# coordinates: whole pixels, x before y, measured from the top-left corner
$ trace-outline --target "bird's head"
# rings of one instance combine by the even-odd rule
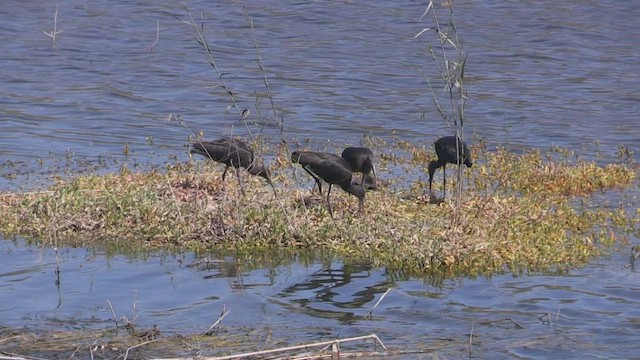
[[[260,176],[264,178],[273,189],[275,195],[277,198],[277,193],[275,187],[275,186],[272,181],[269,169],[266,166],[262,165],[256,165],[248,168],[248,172],[254,175]]]
[[[300,154],[298,151],[295,151],[291,153],[291,160],[293,163],[297,163],[299,162]]]
[[[352,184],[348,192],[357,197],[359,201],[358,203],[359,207],[358,206],[358,211],[360,214],[364,213],[364,201],[366,192],[364,187],[362,185],[356,184]]]
[[[351,183],[351,180],[340,185],[343,190],[351,194],[359,199],[360,208],[361,206],[362,208],[364,204],[364,200],[366,192],[364,187],[360,184],[356,183]]]
[[[251,166],[247,169],[249,173],[259,176],[263,177],[268,183],[272,185],[272,182],[269,169],[263,165],[253,165],[255,166]]]
[[[466,157],[463,163],[468,167],[472,167],[472,161],[470,157]]]
[[[374,175],[370,174],[366,174],[364,177],[364,181],[362,185],[364,186],[366,190],[378,190],[378,186],[377,179],[374,172]]]
[[[435,172],[438,168],[442,166],[442,165],[439,161],[435,160],[433,160],[429,162],[428,166],[428,170],[429,178],[432,179]]]

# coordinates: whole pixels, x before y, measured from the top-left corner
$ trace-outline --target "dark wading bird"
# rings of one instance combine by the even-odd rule
[[[377,181],[375,173],[375,168],[373,164],[373,153],[369,148],[363,147],[347,147],[342,154],[342,158],[347,162],[340,161],[341,157],[335,154],[323,152],[302,152],[307,160],[310,161],[312,157],[317,158],[316,162],[322,159],[341,163],[343,166],[345,165],[353,171],[351,172],[359,172],[363,174],[359,185],[364,185],[365,189],[369,189],[373,190],[377,189]],[[322,183],[321,179],[303,165],[303,169],[309,173],[314,179],[318,187],[320,193],[322,196]],[[370,176],[372,172],[374,176]]]
[[[297,151],[292,153],[291,162],[298,163],[294,158],[293,154],[298,154],[297,157],[302,157],[304,164],[300,163],[302,167],[308,174],[314,178],[315,182],[318,187],[320,195],[324,194],[323,193],[322,188],[322,179],[315,174],[306,164],[315,163],[319,163],[324,160],[332,162],[340,163],[344,166],[350,167],[347,163],[343,162],[341,157],[335,154],[323,152]]]
[[[276,189],[271,179],[269,171],[265,166],[257,164],[252,149],[242,140],[235,138],[223,138],[215,141],[201,141],[193,143],[190,152],[193,154],[198,154],[212,160],[226,165],[225,169],[222,175],[222,180],[224,181],[229,167],[235,167],[236,174],[242,193],[245,194],[240,175],[240,167],[245,168],[249,173],[263,177],[273,189],[275,196],[277,197]]]
[[[345,191],[357,197],[359,201],[359,213],[364,212],[364,205],[365,191],[363,186],[359,184],[351,184],[352,174],[351,168],[345,159],[334,154],[318,152],[302,152],[294,151],[291,156],[292,163],[299,163],[315,180],[320,187],[320,178],[329,184],[329,188],[327,192],[327,205],[329,213],[333,217],[330,201],[330,192],[333,184],[340,186]]]
[[[373,190],[377,189],[377,179],[374,165],[373,164],[373,153],[368,147],[347,147],[342,153],[342,158],[344,158],[350,166],[353,172],[358,172],[362,173],[361,184],[367,188]],[[371,182],[365,180],[365,176],[373,174]]]
[[[435,141],[435,149],[438,159],[430,162],[428,166],[430,197],[432,194],[432,183],[435,170],[441,167],[443,168],[443,200],[446,195],[446,164],[450,163],[459,165],[464,164],[468,167],[472,166],[471,154],[466,144],[461,140],[455,136],[444,136]]]

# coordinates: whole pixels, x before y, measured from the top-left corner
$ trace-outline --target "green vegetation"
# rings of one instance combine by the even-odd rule
[[[271,190],[263,180],[243,173],[247,194],[241,196],[235,177],[229,176],[224,184],[219,176],[224,166],[207,161],[195,161],[168,165],[164,171],[135,172],[124,170],[116,174],[80,176],[69,181],[61,181],[42,193],[0,193],[0,232],[5,237],[20,235],[34,240],[74,246],[100,245],[117,252],[135,252],[148,249],[216,251],[235,256],[256,266],[275,265],[289,261],[298,254],[336,256],[348,261],[367,261],[405,274],[450,276],[464,274],[472,276],[510,270],[517,273],[528,270],[556,271],[580,265],[602,252],[602,245],[610,245],[637,227],[637,213],[627,214],[621,206],[598,207],[588,205],[593,193],[631,187],[638,171],[627,164],[597,165],[591,162],[573,159],[569,153],[532,151],[517,154],[501,149],[487,153],[480,145],[474,148],[475,167],[464,170],[466,187],[458,209],[448,200],[439,204],[429,204],[424,164],[436,154],[400,141],[391,144],[376,139],[369,144],[378,155],[382,179],[392,179],[381,190],[367,193],[365,216],[357,216],[357,199],[335,188],[332,198],[336,219],[332,220],[321,197],[307,185],[308,176],[300,169],[291,165],[283,149],[271,149],[278,153],[271,165],[275,183],[279,185],[279,198],[275,199]]]

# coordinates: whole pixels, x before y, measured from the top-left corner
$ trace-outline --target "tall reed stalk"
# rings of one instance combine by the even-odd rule
[[[414,38],[418,38],[427,33],[435,33],[435,46],[431,41],[427,41],[427,52],[438,73],[437,77],[441,84],[444,94],[444,100],[434,88],[430,76],[424,76],[430,90],[436,110],[446,125],[453,130],[458,139],[464,140],[465,108],[468,92],[465,80],[465,67],[467,56],[462,46],[456,25],[452,1],[447,1],[443,6],[448,8],[448,17],[445,24],[438,14],[433,1],[430,1],[420,20],[430,15],[433,22],[433,26],[422,29]],[[454,195],[456,209],[460,207],[462,188],[462,168],[458,165],[456,188]],[[463,145],[456,142],[457,148]]]
[[[202,47],[206,54],[208,63],[212,67],[220,85],[227,94],[232,104],[227,109],[235,109],[239,117],[239,121],[244,127],[255,146],[258,151],[258,157],[260,157],[260,161],[264,163],[263,141],[256,141],[255,137],[252,133],[247,120],[249,112],[248,109],[240,110],[237,97],[227,84],[216,62],[213,50],[210,46],[205,35],[203,24],[198,25],[195,20],[190,9],[185,7],[189,19],[182,21],[192,28],[197,43]],[[261,51],[255,31],[253,20],[249,14],[246,7],[243,2],[242,6],[246,21],[250,29],[252,42],[254,46],[256,57],[256,62],[261,74],[262,80],[266,90],[271,115],[266,116],[267,121],[261,121],[262,125],[271,122],[277,126],[280,142],[284,145],[285,153],[289,156],[284,128],[284,118],[281,111],[277,108],[262,56]],[[256,116],[262,120],[262,108],[259,95],[255,96],[255,104]],[[278,202],[281,210],[286,214],[289,212]],[[265,125],[260,126],[260,132],[264,134]],[[292,163],[290,166],[295,178],[295,171]]]
[[[181,20],[192,28],[197,43],[202,47],[206,54],[208,63],[212,68],[219,82],[219,86],[226,92],[232,105],[227,108],[228,110],[237,112],[238,118],[238,122],[244,126],[253,141],[254,137],[251,132],[246,121],[245,121],[249,114],[248,109],[242,110],[234,93],[228,85],[223,76],[217,64],[212,50],[207,40],[204,30],[203,18],[200,24],[196,23],[196,22],[189,7],[185,7],[186,13],[187,11],[188,20]],[[232,133],[235,125],[232,128]]]

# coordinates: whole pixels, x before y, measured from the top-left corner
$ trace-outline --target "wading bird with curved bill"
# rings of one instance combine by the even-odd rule
[[[251,174],[263,177],[273,189],[275,197],[277,194],[274,184],[272,182],[268,168],[263,165],[257,164],[252,148],[243,141],[237,138],[223,138],[215,141],[200,141],[192,143],[190,153],[201,155],[209,159],[226,165],[225,169],[222,175],[222,180],[224,181],[229,167],[235,167],[236,174],[243,196],[245,193],[240,174],[240,168],[244,168]]]
[[[299,163],[303,169],[313,178],[315,182],[318,187],[320,195],[323,196],[322,185],[322,179],[313,172],[310,168],[308,164],[315,163],[319,163],[324,160],[334,162],[345,164],[341,159],[341,157],[335,154],[323,152],[300,151],[296,151],[292,154],[291,159],[293,163]],[[298,162],[296,159],[302,157],[302,163]],[[297,154],[295,159],[294,158],[294,154]]]
[[[438,139],[434,143],[437,159],[430,162],[428,166],[429,180],[429,185],[430,197],[432,197],[432,186],[433,176],[436,170],[441,167],[443,168],[443,201],[446,195],[446,164],[450,163],[459,165],[463,164],[469,167],[473,166],[470,152],[468,146],[460,139],[455,136],[446,136]]]
[[[341,156],[347,161],[353,172],[357,172],[362,173],[361,183],[366,189],[375,190],[377,189],[377,180],[375,168],[373,161],[373,152],[368,147],[346,147]],[[369,179],[369,174],[374,175]],[[364,181],[366,176],[368,181]]]
[[[330,185],[327,194],[327,203],[328,211],[333,219],[333,214],[330,202],[330,192],[334,184],[340,186],[344,191],[357,197],[359,201],[359,213],[364,213],[364,205],[365,191],[363,186],[359,184],[352,184],[352,173],[351,168],[345,159],[334,154],[318,152],[294,151],[291,156],[291,162],[300,164],[315,180],[320,187],[320,178]]]

